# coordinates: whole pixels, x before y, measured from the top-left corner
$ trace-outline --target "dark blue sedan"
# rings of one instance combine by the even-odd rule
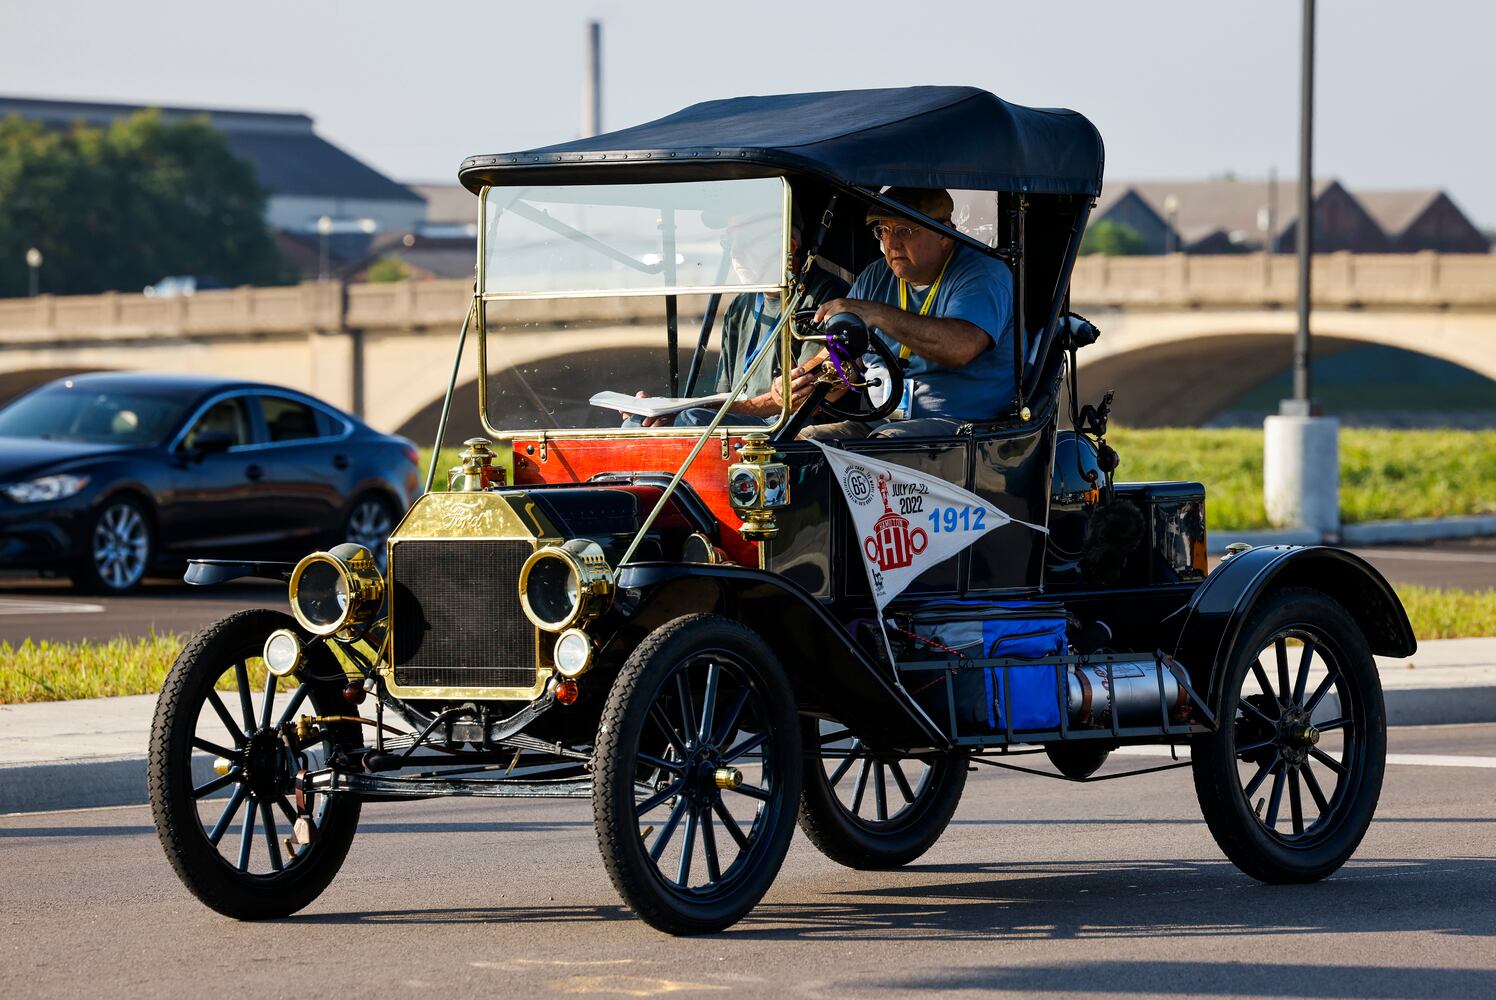
[[[377,433],[354,417],[312,397],[282,387],[199,376],[121,372],[78,375],[44,384],[0,408],[0,566],[64,573],[86,590],[120,593],[131,589],[150,573],[175,572],[191,557],[295,559],[314,549],[350,539],[381,552],[388,533],[422,488],[416,447],[407,439]]]

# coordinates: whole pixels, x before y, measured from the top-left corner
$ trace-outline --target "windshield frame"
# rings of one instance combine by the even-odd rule
[[[736,424],[725,419],[712,433],[726,438],[751,433],[775,434],[790,417],[788,378],[795,365],[791,318],[797,302],[791,298],[794,280],[791,246],[792,218],[792,190],[787,178],[779,174],[781,189],[780,260],[779,283],[719,285],[570,292],[486,293],[486,230],[488,185],[479,191],[477,254],[477,281],[470,316],[477,338],[477,402],[481,427],[492,440],[581,438],[700,437],[705,428],[695,426],[556,428],[503,429],[490,421],[488,392],[489,370],[487,317],[488,305],[508,302],[549,299],[630,298],[652,297],[663,301],[682,296],[776,292],[782,304],[779,321],[773,330],[781,373],[779,380],[786,388],[780,409],[772,423]],[[719,331],[727,313],[722,308],[712,328]],[[754,365],[766,363],[770,352],[763,352]]]

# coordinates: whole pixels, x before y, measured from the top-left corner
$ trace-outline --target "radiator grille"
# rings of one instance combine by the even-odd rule
[[[516,586],[521,565],[533,550],[532,542],[521,540],[446,541],[408,540],[392,545],[390,572],[392,582],[393,658],[395,684],[404,687],[532,688],[536,680],[536,630],[521,611]]]

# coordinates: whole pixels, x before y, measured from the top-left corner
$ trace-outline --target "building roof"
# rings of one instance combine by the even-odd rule
[[[1259,213],[1271,205],[1273,237],[1277,237],[1294,224],[1297,216],[1297,181],[1283,180],[1274,183],[1252,180],[1162,181],[1114,182],[1106,196],[1099,202],[1094,214],[1098,219],[1113,204],[1129,191],[1134,191],[1165,221],[1173,224],[1182,241],[1188,245],[1219,232],[1227,234],[1242,233],[1247,242],[1260,242],[1263,236]],[[1337,182],[1321,178],[1313,184],[1316,199]],[[1178,200],[1173,214],[1166,209],[1170,196]]]
[[[426,201],[426,224],[464,226],[476,224],[478,199],[459,183],[412,183],[407,186]]]
[[[273,196],[334,197],[383,201],[420,202],[422,196],[389,178],[316,134],[311,117],[301,113],[164,106],[158,108],[166,121],[205,117],[223,135],[230,150],[254,163],[262,187]],[[14,115],[61,129],[80,121],[93,126],[104,126],[152,106],[0,96],[0,118]]]
[[[1389,237],[1395,237],[1405,232],[1441,196],[1442,190],[1435,188],[1418,189],[1355,191],[1355,197]]]

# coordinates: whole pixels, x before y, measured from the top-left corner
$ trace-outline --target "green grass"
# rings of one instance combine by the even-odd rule
[[[118,639],[102,643],[24,643],[17,647],[0,642],[0,705],[123,695],[158,693],[167,673],[186,639],[169,634],[137,640]],[[1396,590],[1408,612],[1416,636],[1421,640],[1477,636],[1496,636],[1496,589],[1480,591],[1446,590],[1416,586],[1398,586]],[[264,683],[263,666],[257,658],[250,663],[251,683],[257,688]],[[224,690],[231,686],[232,676],[227,676],[217,685]]]
[[[461,464],[459,455],[464,450],[460,447],[444,447],[441,453],[440,460],[433,483],[433,492],[445,492],[448,474],[452,468]],[[423,480],[429,465],[432,452],[432,447],[420,447],[420,469]]]
[[[1395,588],[1404,605],[1419,640],[1481,636],[1496,636],[1496,589],[1477,591],[1432,588],[1405,584]]]
[[[1341,516],[1344,524],[1398,518],[1423,518],[1496,513],[1496,431],[1342,429],[1340,437]],[[1214,530],[1247,530],[1268,528],[1262,493],[1262,431],[1251,429],[1117,429],[1108,438],[1123,460],[1117,474],[1118,481],[1195,480],[1206,485],[1208,526]]]
[[[25,641],[17,647],[0,642],[0,703],[9,704],[150,693],[158,692],[170,667],[185,641],[174,633],[141,639],[118,638],[107,642],[62,643]]]

